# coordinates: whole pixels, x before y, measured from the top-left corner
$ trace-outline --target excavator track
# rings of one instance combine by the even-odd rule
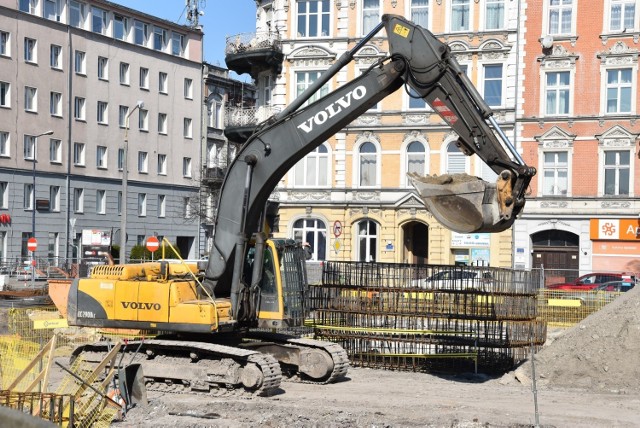
[[[268,396],[278,391],[282,378],[279,362],[270,355],[246,349],[204,342],[190,341],[154,340],[130,341],[117,357],[118,365],[137,363],[141,364],[147,389],[165,392],[182,393],[204,393],[218,395],[231,395],[244,394]],[[99,362],[113,345],[107,342],[101,342],[76,348],[71,358],[80,356],[88,362]]]
[[[304,350],[320,350],[326,352],[327,359],[333,367],[327,367],[328,375],[315,379],[298,372],[290,371],[283,367],[283,374],[286,380],[305,383],[326,384],[337,382],[342,380],[346,377],[349,367],[349,362],[347,352],[339,344],[327,341],[321,341],[312,339],[292,337],[285,334],[262,332],[251,332],[246,337],[250,339],[255,339],[267,342],[271,342]]]

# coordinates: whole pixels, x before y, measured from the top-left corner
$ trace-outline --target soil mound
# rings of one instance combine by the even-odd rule
[[[539,384],[567,388],[580,388],[623,393],[627,392],[640,393],[640,365],[637,358],[640,353],[640,287],[636,287],[566,331],[556,339],[548,343],[535,357],[535,369]],[[522,383],[530,383],[531,369],[530,360],[516,370],[515,375]]]

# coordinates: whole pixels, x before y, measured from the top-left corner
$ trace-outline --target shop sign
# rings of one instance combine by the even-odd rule
[[[611,240],[634,241],[640,241],[640,219],[590,219],[590,240]]]
[[[490,247],[490,233],[478,233],[464,234],[452,232],[451,237],[451,247]]]

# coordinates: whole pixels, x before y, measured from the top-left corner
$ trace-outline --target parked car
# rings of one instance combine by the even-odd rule
[[[547,286],[547,289],[558,290],[589,290],[594,289],[601,284],[618,281],[636,284],[636,279],[634,275],[623,273],[590,273],[579,277],[574,282],[553,284]]]
[[[418,279],[413,281],[413,286],[425,289],[438,289],[453,290],[476,289],[482,289],[489,283],[491,283],[493,278],[490,271],[474,270],[450,269],[452,270],[442,270],[425,279]]]

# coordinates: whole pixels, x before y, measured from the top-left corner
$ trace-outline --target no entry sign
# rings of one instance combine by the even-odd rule
[[[36,238],[33,237],[28,239],[27,248],[28,250],[32,252],[36,251],[37,247],[37,242]]]
[[[152,236],[148,238],[146,243],[146,247],[150,252],[154,252],[158,250],[159,248],[159,239],[154,236]]]

